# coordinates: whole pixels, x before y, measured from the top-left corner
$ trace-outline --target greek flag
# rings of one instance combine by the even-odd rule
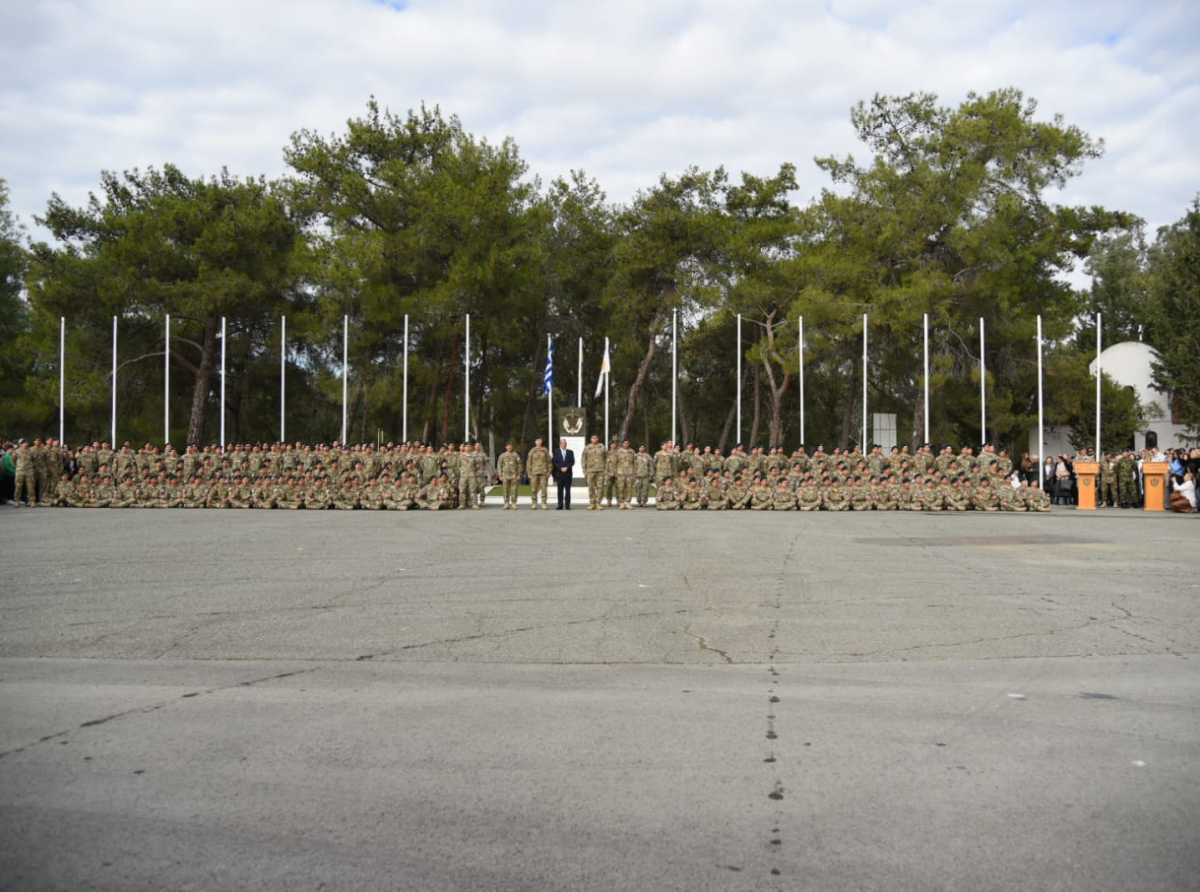
[[[548,350],[544,376],[544,391],[547,395],[551,393],[553,384],[553,347],[552,342],[548,342]]]

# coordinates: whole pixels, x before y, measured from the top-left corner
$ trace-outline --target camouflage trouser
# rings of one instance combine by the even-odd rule
[[[481,476],[475,477],[476,495],[475,503],[481,506],[485,503],[486,496],[488,487],[485,478]]]
[[[1101,499],[1100,504],[1110,504],[1114,505],[1118,504],[1118,488],[1116,479],[1110,476],[1101,478]]]
[[[604,497],[611,506],[614,497],[618,490],[618,480],[616,476],[606,474],[604,478]]]
[[[511,504],[516,505],[518,496],[519,482],[519,478],[513,478],[503,480],[503,486],[504,504],[507,505]]]
[[[1130,477],[1118,477],[1119,501],[1120,505],[1137,506],[1137,491],[1134,478]]]
[[[459,501],[458,508],[466,508],[477,504],[480,489],[477,478],[465,475],[460,478],[458,489]]]
[[[619,503],[624,504],[629,504],[632,500],[634,477],[627,475],[621,475],[616,478],[616,496]]]
[[[634,479],[634,492],[639,505],[645,506],[648,502],[650,485],[650,481],[648,477],[639,476]]]
[[[538,505],[539,495],[542,506],[546,505],[547,497],[548,474],[530,474],[531,502],[534,505]]]
[[[35,475],[28,471],[18,470],[15,475],[14,482],[14,493],[13,500],[19,505],[22,501],[22,489],[24,489],[25,501],[32,505],[36,502],[35,483]]]
[[[599,505],[602,497],[602,491],[604,476],[602,472],[589,472],[586,476],[588,488],[590,505]]]

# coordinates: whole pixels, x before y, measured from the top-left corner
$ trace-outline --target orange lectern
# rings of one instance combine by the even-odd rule
[[[1167,478],[1169,471],[1169,464],[1164,462],[1144,462],[1142,469],[1144,497],[1144,510],[1151,511],[1165,511],[1169,506],[1169,498],[1167,490]]]
[[[1084,510],[1093,510],[1097,508],[1099,499],[1098,498],[1097,487],[1099,466],[1098,462],[1084,461],[1077,461],[1073,464],[1076,476],[1078,500],[1077,508]]]

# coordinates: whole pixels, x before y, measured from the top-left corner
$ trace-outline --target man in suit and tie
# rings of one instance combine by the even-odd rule
[[[570,510],[570,497],[575,457],[573,451],[568,448],[567,440],[563,438],[553,454],[553,475],[557,486],[558,500],[558,510]]]

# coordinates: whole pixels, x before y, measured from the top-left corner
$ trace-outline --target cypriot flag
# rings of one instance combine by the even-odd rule
[[[600,376],[594,397],[599,397],[603,390],[606,377],[609,373],[610,369],[609,344],[606,338],[605,350],[603,356],[601,365]]]

